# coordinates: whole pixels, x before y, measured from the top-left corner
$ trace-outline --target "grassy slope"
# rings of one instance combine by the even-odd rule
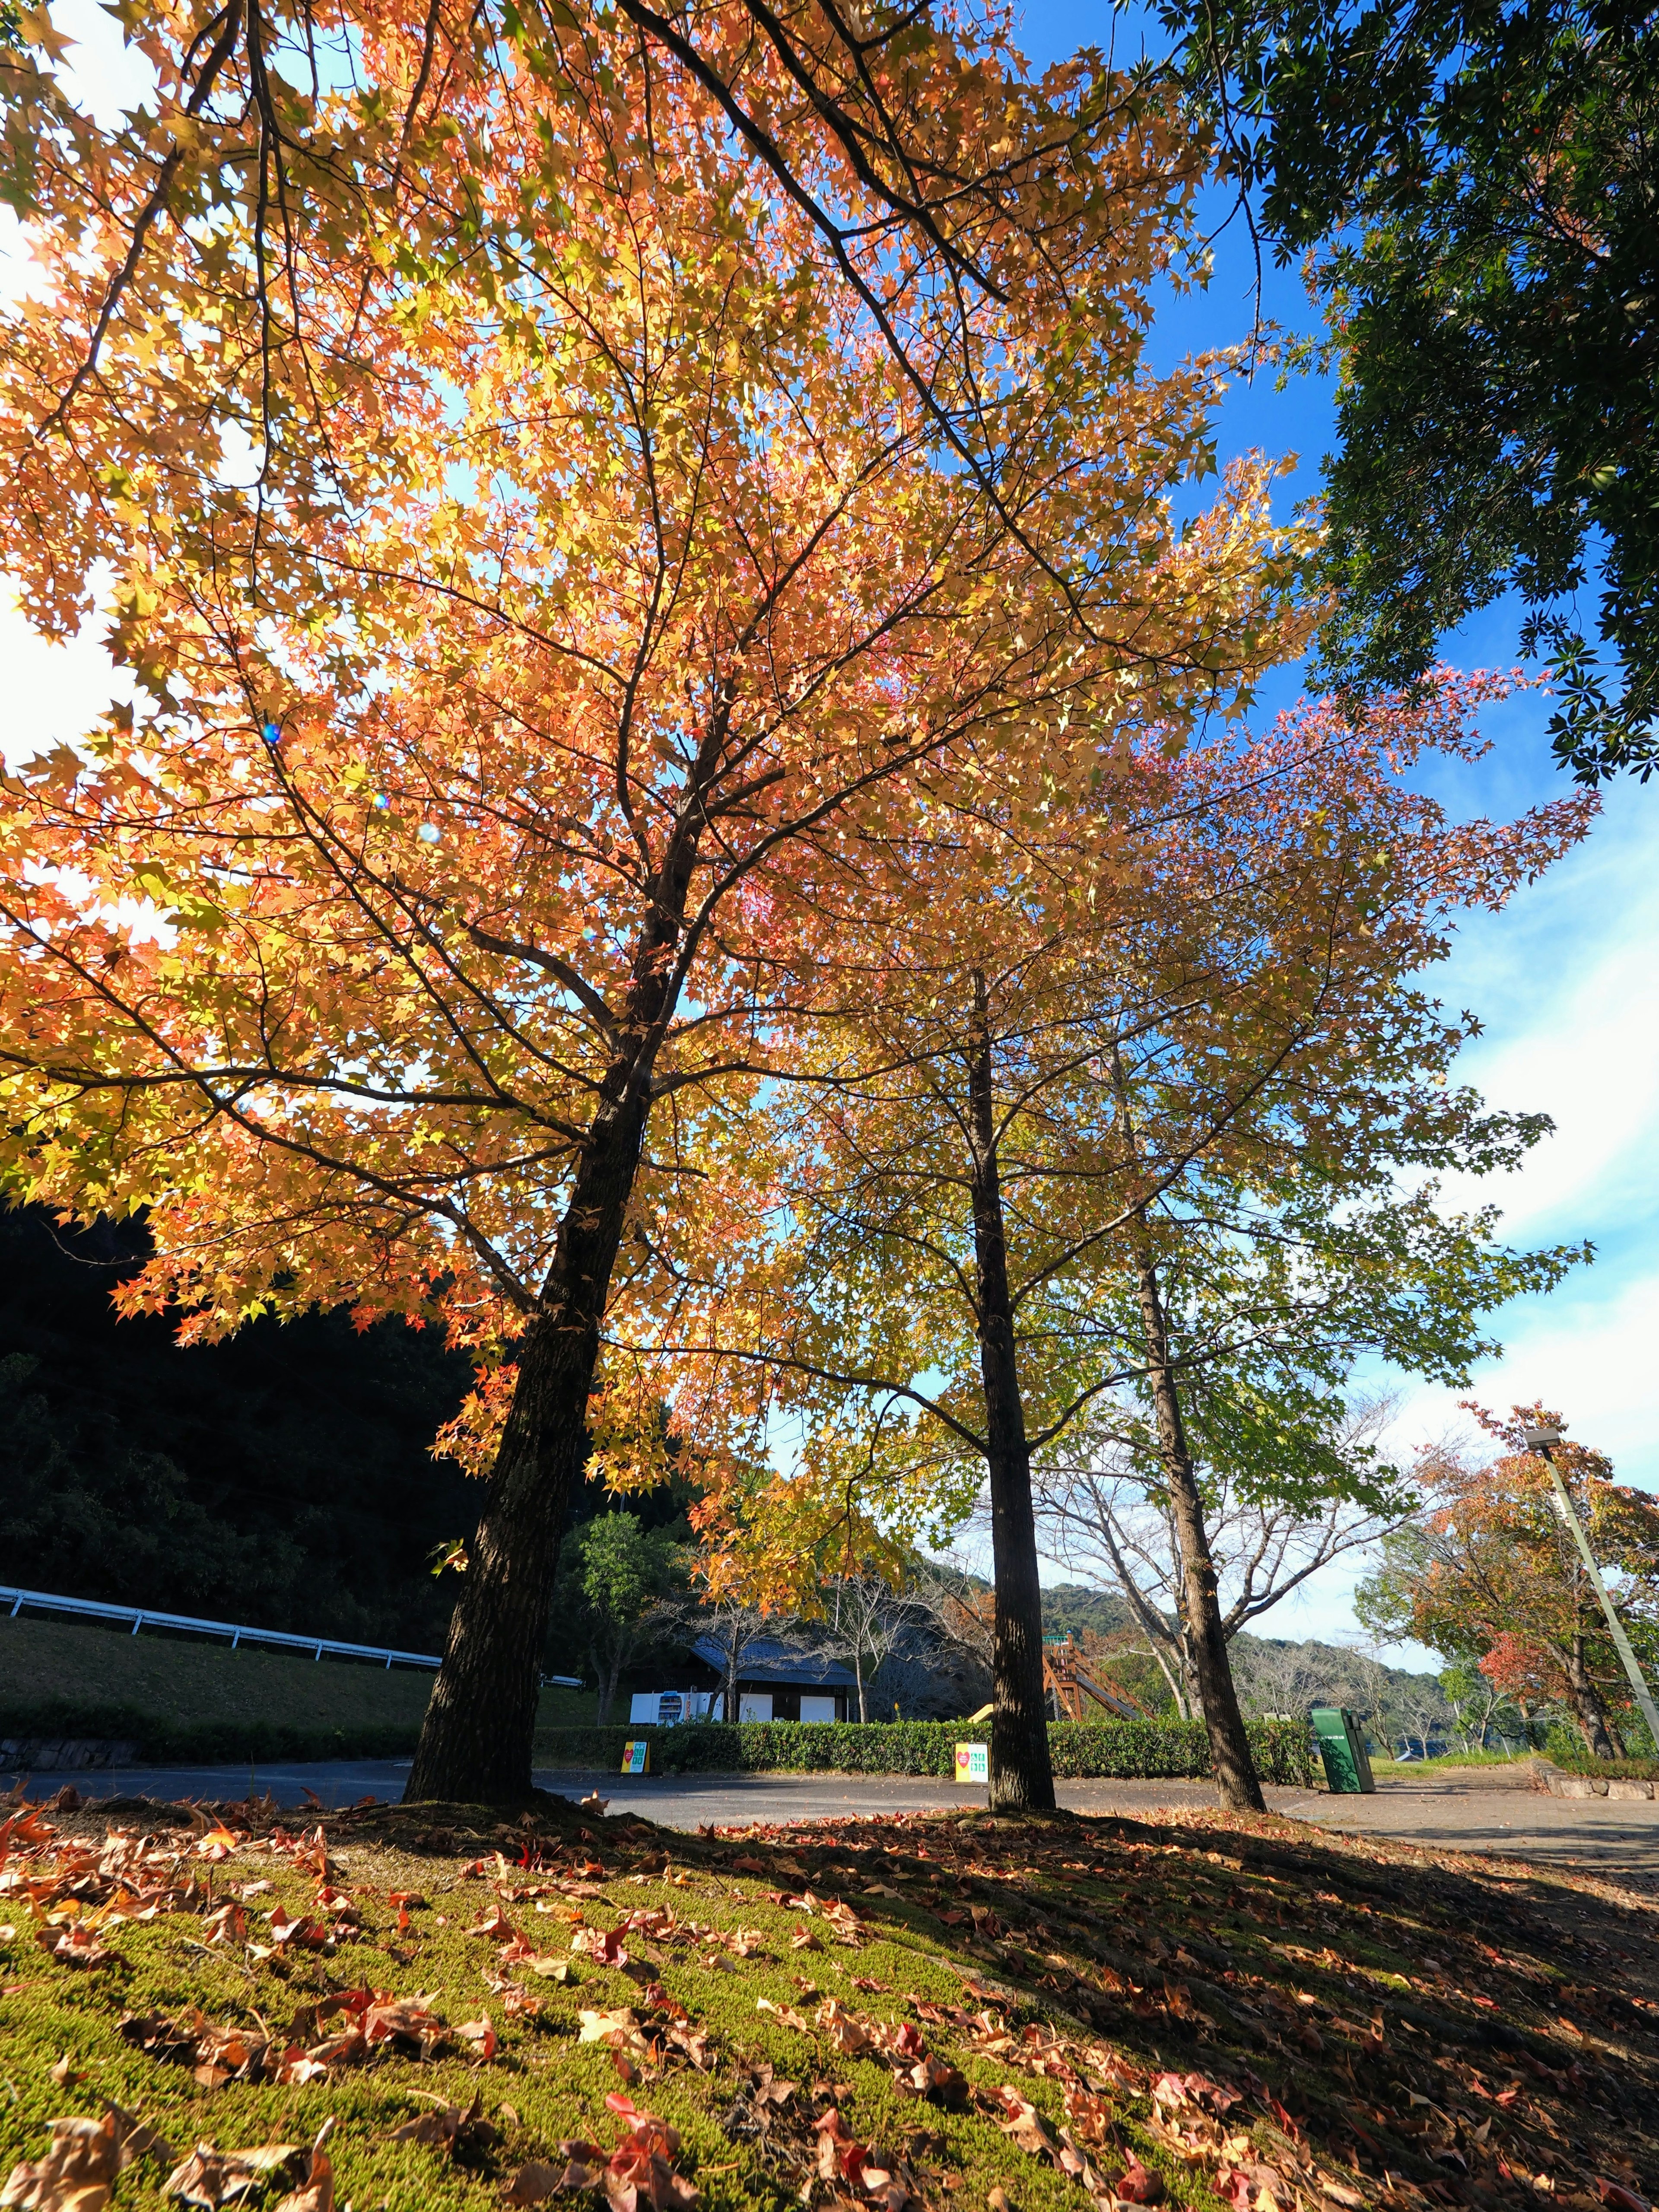
[[[9,2099],[0,2099],[0,2165],[42,2154],[51,2118],[98,2114],[109,2097],[186,2149],[306,2142],[331,2118],[340,2198],[362,2209],[486,2210],[521,2165],[580,2136],[610,2147],[620,2127],[605,2104],[628,2078],[604,2043],[580,2041],[580,2012],[628,2008],[644,2027],[628,2093],[683,2134],[679,2163],[713,2212],[783,2212],[790,2205],[896,2212],[977,2207],[1000,2185],[1019,2212],[1090,2212],[1084,2187],[996,2125],[993,2093],[1011,2087],[1055,2130],[1066,2123],[1066,2074],[1097,2086],[1095,2173],[1109,2180],[1134,2153],[1180,2212],[1331,2212],[1553,2203],[1590,2212],[1602,2181],[1649,2196],[1659,2180],[1659,1911],[1602,1886],[1218,1814],[1161,1826],[1067,1816],[1024,1826],[969,1814],[693,1838],[552,1808],[514,1830],[464,1809],[364,1812],[329,1823],[331,1881],[356,1901],[364,1923],[325,1952],[204,1945],[203,1919],[188,1909],[107,1929],[108,1963],[70,1968],[37,1948],[26,1881],[46,1909],[64,1834],[102,1841],[103,1824],[80,1814],[0,1871],[0,1912],[17,1930],[0,1946],[0,2029]],[[269,2030],[279,2051],[307,2006],[354,1986],[422,1995],[452,2025],[489,2016],[501,2044],[488,2064],[448,2051],[338,2067],[301,2087],[234,2081],[209,2087],[121,2039],[123,2013]],[[212,1864],[188,1830],[161,1838],[222,1901],[249,1880],[275,1886],[248,1900],[249,1937],[270,1941],[260,1916],[279,1898],[297,1915],[318,1911],[317,1881],[278,1830]],[[831,1998],[862,2021],[903,2024],[965,2077],[965,2095],[928,2103],[880,2059],[839,2050],[817,2008]],[[504,1932],[467,1933],[498,1910],[548,1958],[567,1954],[574,1920],[600,1930],[653,1907],[678,1917],[680,1932],[629,1937],[630,1972],[571,1955],[565,1985],[498,1960]],[[435,2102],[477,2099],[503,2140],[464,2160],[390,2136]],[[817,2180],[817,2123],[833,2106],[886,2183]],[[1147,2092],[1164,2069],[1239,2092],[1224,2125],[1194,2102],[1158,2109]],[[167,2162],[143,2157],[120,2179],[115,2212],[161,2208]],[[710,2039],[700,2069],[665,2033],[676,2004]],[[859,1915],[856,1948],[842,1943],[820,1908],[840,1897]],[[413,1887],[428,1901],[398,1931],[387,1893]],[[767,2067],[793,2088],[780,2105],[756,2100]],[[717,1942],[737,1927],[756,1931],[746,1956]],[[133,1806],[126,1825],[152,1828],[165,1816]]]
[[[325,1756],[337,1734],[358,1741],[384,1736],[389,1751],[413,1744],[434,1679],[427,1671],[323,1660],[141,1632],[138,1636],[69,1622],[0,1616],[0,1734],[39,1728],[52,1734],[149,1737],[163,1755],[173,1743],[187,1756],[192,1739],[201,1739],[210,1756],[216,1731],[227,1738],[222,1756],[240,1755],[228,1747],[239,1731],[287,1732]],[[592,1718],[595,1699],[573,1692],[544,1692],[539,1723],[544,1727],[580,1725]]]

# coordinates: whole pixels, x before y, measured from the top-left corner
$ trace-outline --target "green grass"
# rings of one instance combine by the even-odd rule
[[[1426,1771],[1437,1772],[1468,1767],[1490,1766],[1510,1767],[1525,1764],[1530,1754],[1523,1753],[1514,1756],[1495,1750],[1474,1750],[1465,1753],[1455,1753],[1426,1760],[1403,1760],[1372,1756],[1370,1764],[1374,1773],[1398,1776]]]
[[[1066,2076],[1095,2086],[1093,2164],[1109,2180],[1133,2154],[1162,2185],[1171,2212],[1220,2212],[1228,2203],[1407,2212],[1457,2205],[1596,2206],[1598,2179],[1652,2195],[1642,2130],[1659,2103],[1659,1955],[1652,1905],[1559,1878],[1216,1813],[1158,1826],[1064,1815],[1027,1823],[960,1813],[693,1838],[550,1806],[510,1828],[469,1808],[370,1811],[328,1822],[329,1879],[362,1917],[327,1948],[258,1954],[272,1904],[323,1917],[317,1875],[280,1828],[253,1834],[217,1862],[154,1807],[124,1820],[175,1861],[149,1879],[203,1887],[153,1920],[115,1919],[82,1871],[103,1845],[103,1822],[79,1814],[45,1839],[15,1838],[0,1883],[0,2173],[44,2154],[49,2122],[120,2105],[185,2152],[308,2142],[329,2119],[339,2199],[368,2212],[489,2212],[519,2166],[579,2137],[610,2147],[620,2128],[606,2098],[623,2092],[677,2128],[703,2212],[887,2211],[878,2187],[815,2180],[817,2123],[831,2109],[922,2212],[978,2212],[996,2187],[1022,2212],[1090,2212],[1090,2198],[1050,2155],[998,2128],[994,2098],[1007,2087],[1036,2107],[1054,2141],[1068,2121]],[[450,2027],[488,2014],[501,2040],[488,2063],[459,2046],[340,2064],[301,2087],[237,2079],[209,2087],[121,2035],[123,2014],[210,2021],[284,2046],[315,2039],[306,2008],[354,1988],[422,1996]],[[959,2093],[924,2099],[889,2063],[838,2047],[817,2008],[831,1998],[859,2021],[903,2027],[963,2076]],[[502,2139],[465,2160],[391,2137],[402,2123],[476,2098]],[[604,1930],[652,1908],[676,1915],[679,1929],[629,1936],[627,1970],[569,1951],[574,1925]],[[39,1948],[35,1921],[79,1909],[111,1954],[102,1965],[66,1966]],[[580,2013],[627,2007],[653,2031],[624,2073],[605,2044],[580,2041]],[[468,1933],[496,1911],[568,1972],[564,1984],[500,1960],[503,1934]],[[115,2212],[161,2212],[167,2158],[158,2150],[121,2175]],[[1168,2074],[1235,2095],[1224,2121],[1150,2094]],[[225,1945],[204,1942],[206,1914],[252,1881],[246,1929]],[[708,2038],[700,2067],[670,2042],[671,2007]],[[1586,1972],[1583,1954],[1614,1942],[1625,1963],[1615,1987]],[[837,1899],[853,1908],[856,1948],[842,1943],[822,1907]],[[763,2068],[792,2086],[782,2105],[756,2106]],[[414,1888],[427,1900],[400,1931],[389,1894]],[[755,1931],[746,1956],[715,1942],[738,1928]],[[247,2200],[263,2209],[294,2185],[291,2177]]]
[[[1568,1771],[1608,1779],[1623,1778],[1659,1781],[1659,1759],[1643,1757],[1618,1759],[1598,1759],[1582,1748],[1570,1752],[1551,1754],[1553,1763]]]
[[[138,1741],[141,1757],[155,1760],[404,1755],[412,1749],[433,1683],[428,1671],[299,1656],[143,1631],[137,1635],[80,1623],[0,1616],[0,1735],[108,1738]],[[538,1727],[580,1725],[591,1718],[596,1700],[582,1692],[544,1691]]]

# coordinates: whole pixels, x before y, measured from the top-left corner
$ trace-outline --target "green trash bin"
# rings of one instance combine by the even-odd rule
[[[1362,1729],[1355,1716],[1348,1709],[1317,1708],[1311,1712],[1311,1723],[1331,1791],[1337,1794],[1374,1794],[1376,1788]]]

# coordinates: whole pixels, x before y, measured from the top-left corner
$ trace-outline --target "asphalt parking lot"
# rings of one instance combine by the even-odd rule
[[[1524,1769],[1468,1769],[1446,1777],[1383,1780],[1374,1796],[1334,1797],[1322,1793],[1272,1788],[1267,1794],[1272,1810],[1312,1825],[1372,1833],[1439,1849],[1499,1855],[1631,1883],[1659,1894],[1659,1802],[1556,1799],[1527,1786]],[[985,1804],[985,1789],[919,1778],[775,1774],[636,1778],[561,1769],[537,1774],[538,1785],[574,1800],[596,1792],[614,1813],[627,1811],[679,1829],[847,1817],[884,1818],[896,1813]],[[343,1761],[315,1764],[112,1769],[40,1777],[35,1786],[43,1795],[70,1782],[86,1798],[238,1799],[269,1790],[283,1806],[332,1809],[370,1796],[387,1802],[401,1796],[408,1761]],[[1082,1781],[1060,1784],[1060,1802],[1075,1812],[1141,1818],[1213,1804],[1207,1784],[1164,1781]]]

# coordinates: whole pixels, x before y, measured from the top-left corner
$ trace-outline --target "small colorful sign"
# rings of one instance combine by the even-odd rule
[[[957,1743],[955,1747],[955,1778],[958,1784],[988,1784],[988,1746],[982,1743]]]
[[[646,1740],[625,1741],[621,1770],[622,1774],[644,1775],[649,1771],[649,1742]]]

